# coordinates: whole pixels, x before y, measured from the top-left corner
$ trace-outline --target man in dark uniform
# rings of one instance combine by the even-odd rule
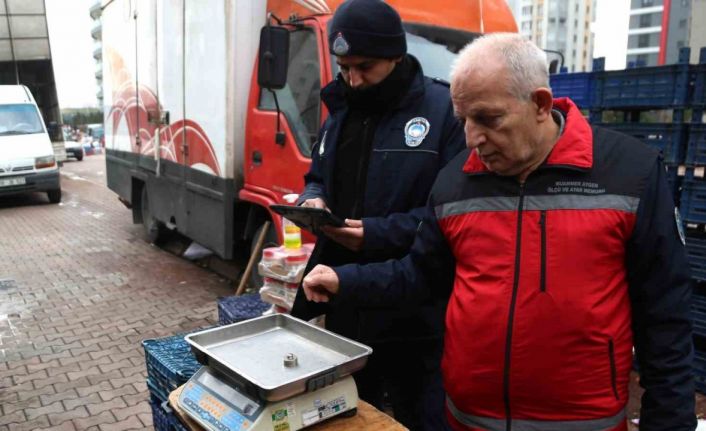
[[[322,99],[331,113],[320,132],[318,143],[313,149],[311,170],[305,177],[306,187],[299,201],[300,205],[327,209],[347,220],[347,227],[326,229],[319,238],[309,265],[377,262],[406,255],[412,243],[427,197],[438,171],[465,147],[462,127],[454,117],[448,85],[442,81],[426,78],[417,59],[406,53],[406,38],[398,12],[380,0],[348,0],[337,9],[330,26],[329,47],[341,71],[334,81],[322,90]],[[325,313],[327,329],[370,345],[374,351],[365,369],[355,375],[360,397],[381,409],[385,389],[390,395],[396,419],[411,429],[442,430],[447,426],[444,417],[444,394],[441,386],[439,364],[442,347],[444,306],[446,299],[443,293],[419,306],[407,308],[368,309],[341,304],[311,304],[300,291],[291,313],[306,320]]]

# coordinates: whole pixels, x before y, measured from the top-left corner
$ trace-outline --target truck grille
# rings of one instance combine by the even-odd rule
[[[18,172],[32,170],[33,168],[33,166],[24,166],[20,167],[16,167],[12,169],[12,172]]]

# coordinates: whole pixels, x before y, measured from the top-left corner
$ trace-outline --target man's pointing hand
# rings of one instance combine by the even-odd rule
[[[339,280],[337,274],[330,267],[323,265],[317,265],[304,279],[302,284],[305,295],[309,301],[317,302],[329,302],[331,296],[339,292]]]

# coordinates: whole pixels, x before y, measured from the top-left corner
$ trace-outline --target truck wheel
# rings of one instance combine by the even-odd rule
[[[164,237],[166,228],[164,224],[153,217],[150,208],[147,187],[142,187],[141,198],[141,212],[143,225],[147,241],[154,244]]]
[[[275,247],[280,246],[274,224],[270,223],[262,248]],[[248,281],[249,287],[255,289],[259,289],[263,284],[263,278],[259,275],[256,265],[252,270]],[[250,251],[250,255],[254,251],[258,237],[264,227],[264,222],[255,232],[251,240]],[[260,257],[258,257],[257,262],[260,262]]]
[[[62,194],[61,189],[54,189],[56,190],[51,190],[47,191],[48,198],[50,202],[50,203],[55,204],[62,202],[61,201]]]
[[[78,161],[82,161],[84,156],[82,152],[81,152],[76,155],[77,162]]]

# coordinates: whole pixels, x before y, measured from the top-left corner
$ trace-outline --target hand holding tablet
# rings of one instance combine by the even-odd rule
[[[272,210],[291,221],[301,228],[311,232],[318,233],[321,227],[325,226],[342,227],[346,226],[345,221],[339,217],[324,209],[318,208],[284,205],[269,205]]]

